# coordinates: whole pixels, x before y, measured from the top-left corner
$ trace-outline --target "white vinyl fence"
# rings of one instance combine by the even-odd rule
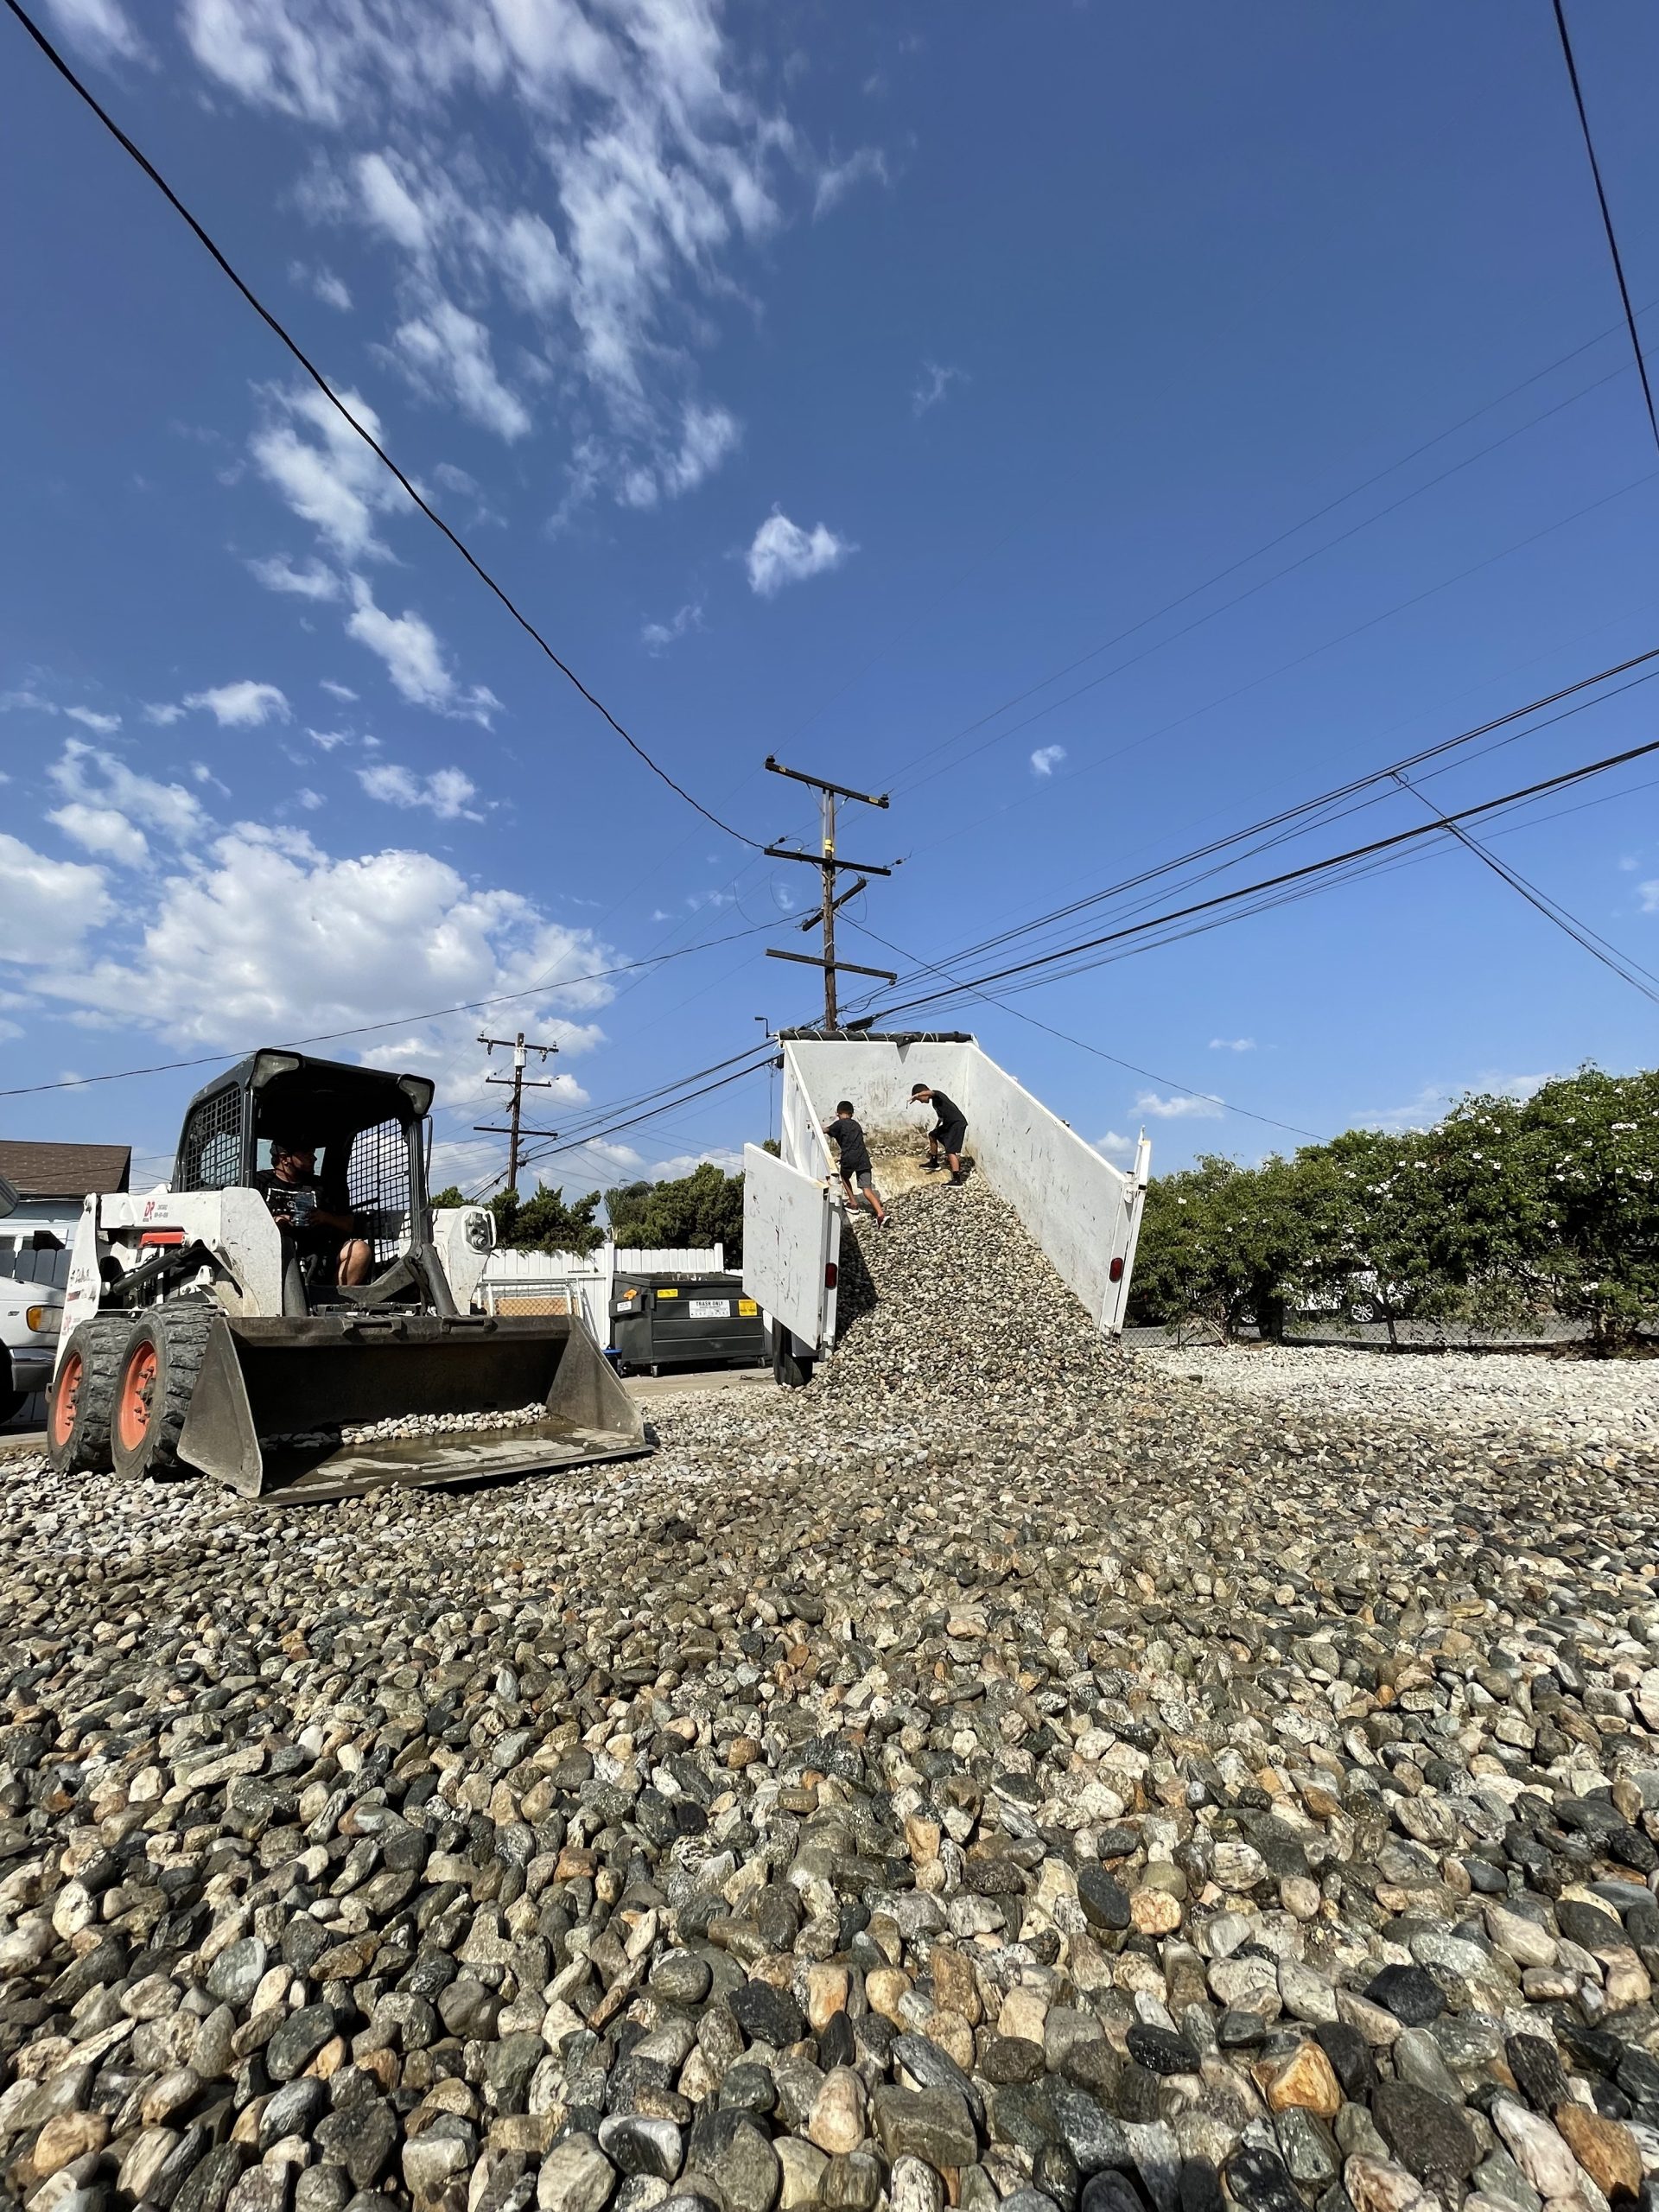
[[[727,1272],[723,1244],[697,1249],[619,1248],[608,1242],[590,1255],[496,1249],[491,1254],[478,1293],[486,1312],[505,1315],[528,1316],[574,1313],[582,1318],[601,1349],[610,1342],[609,1309],[617,1277],[629,1273],[704,1275]]]

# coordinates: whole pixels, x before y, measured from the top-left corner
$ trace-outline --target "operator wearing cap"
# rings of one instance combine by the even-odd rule
[[[359,1236],[344,1189],[321,1187],[316,1176],[316,1147],[308,1143],[272,1139],[270,1168],[256,1173],[253,1184],[264,1198],[285,1238],[301,1257],[319,1256],[333,1269],[333,1282],[340,1287],[359,1287],[366,1278],[372,1260],[371,1247]]]

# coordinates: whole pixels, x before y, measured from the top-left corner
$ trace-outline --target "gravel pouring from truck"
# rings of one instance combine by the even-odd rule
[[[967,1116],[967,1159],[1014,1211],[1055,1268],[1109,1339],[1122,1334],[1150,1164],[1150,1144],[1142,1135],[1130,1168],[1117,1168],[1048,1110],[963,1033],[885,1035],[797,1031],[780,1034],[783,1076],[779,1157],[753,1145],[745,1147],[744,1287],[770,1318],[774,1374],[781,1383],[801,1384],[835,1345],[842,1219],[836,1168],[823,1129],[840,1097],[850,1097],[874,1153],[919,1151],[926,1139],[910,1094],[918,1082],[945,1092]]]
[[[201,1090],[188,1109],[171,1185],[148,1193],[89,1197],[72,1249],[63,1333],[48,1406],[48,1451],[59,1470],[162,1475],[188,1469],[221,1478],[244,1496],[320,1501],[394,1483],[474,1483],[537,1468],[633,1456],[648,1450],[640,1414],[575,1317],[512,1319],[467,1311],[493,1237],[493,1221],[481,1207],[431,1215],[424,1176],[431,1081],[270,1050],[255,1053]],[[320,1187],[343,1195],[353,1236],[370,1248],[366,1281],[341,1286],[315,1240],[282,1224],[255,1179],[268,1180],[272,1141],[317,1154]]]

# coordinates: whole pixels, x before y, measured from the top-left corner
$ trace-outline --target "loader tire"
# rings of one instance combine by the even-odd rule
[[[111,1430],[111,1454],[116,1472],[124,1477],[173,1474],[178,1468],[178,1446],[215,1317],[215,1310],[199,1302],[181,1300],[156,1306],[131,1326],[121,1352]]]
[[[111,1427],[118,1363],[131,1325],[127,1315],[99,1315],[75,1326],[66,1346],[48,1395],[47,1422],[48,1455],[53,1469],[60,1473],[107,1473],[111,1470]]]

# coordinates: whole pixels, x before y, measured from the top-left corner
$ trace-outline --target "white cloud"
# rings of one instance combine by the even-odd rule
[[[1119,1164],[1127,1164],[1134,1158],[1137,1147],[1135,1139],[1109,1129],[1094,1141],[1094,1148],[1108,1160]]]
[[[1220,1117],[1224,1109],[1218,1101],[1194,1095],[1176,1095],[1165,1099],[1151,1090],[1137,1094],[1136,1103],[1138,1110],[1159,1119],[1212,1119]]]
[[[813,212],[816,219],[830,212],[861,182],[870,180],[887,185],[890,181],[885,157],[880,149],[868,147],[857,149],[844,161],[824,167],[818,175]]]
[[[404,321],[394,334],[395,356],[419,389],[453,399],[469,420],[510,442],[525,435],[531,428],[531,416],[521,400],[502,383],[493,365],[489,333],[484,325],[440,294],[430,298],[423,313]]]
[[[1659,878],[1644,881],[1637,886],[1642,905],[1642,911],[1645,912],[1659,912]]]
[[[209,1050],[258,1038],[276,1043],[361,1023],[382,1023],[399,1007],[421,1008],[522,993],[512,1015],[574,1056],[601,1040],[592,1018],[613,996],[610,983],[564,981],[614,964],[618,953],[588,932],[553,922],[519,893],[471,884],[442,861],[419,850],[385,850],[351,859],[333,859],[302,832],[242,825],[215,841],[200,868],[168,879],[125,942],[89,963],[73,941],[114,914],[99,868],[48,861],[0,835],[0,943],[9,957],[38,962],[29,978],[37,991],[88,1013]],[[447,1099],[479,1088],[478,1014],[461,1012],[327,1048],[380,1066],[417,1067],[440,1079]]]
[[[315,601],[334,601],[342,595],[343,587],[340,577],[321,562],[312,560],[302,568],[296,566],[286,556],[250,560],[248,566],[257,580],[270,590],[297,596]]]
[[[149,859],[149,845],[143,833],[123,815],[113,808],[91,806],[80,802],[72,802],[51,812],[47,818],[85,849],[126,866],[139,866]]]
[[[48,0],[52,16],[67,39],[94,61],[106,64],[113,60],[136,60],[145,55],[142,41],[118,0]]]
[[[148,703],[143,708],[146,721],[162,727],[170,727],[182,718],[185,709],[177,703]]]
[[[912,412],[918,416],[928,411],[944,399],[952,382],[967,382],[966,372],[957,367],[925,361],[917,384],[912,392]]]
[[[83,821],[92,812],[112,812],[121,821],[157,830],[180,845],[187,845],[208,830],[208,819],[197,797],[179,783],[157,783],[156,777],[145,777],[111,752],[102,752],[73,735],[51,769],[51,779]],[[99,852],[118,852],[112,842],[92,847]],[[91,846],[91,837],[79,839]]]
[[[728,1175],[742,1172],[743,1154],[741,1148],[715,1147],[696,1152],[683,1153],[658,1160],[648,1170],[650,1179],[658,1181],[679,1180],[690,1175],[700,1166],[709,1163]]]
[[[375,534],[374,517],[388,510],[407,507],[407,496],[371,449],[320,391],[309,386],[267,392],[267,416],[252,437],[250,448],[257,467],[293,511],[315,528],[337,556],[351,563],[386,556],[387,549]],[[378,441],[384,437],[378,412],[356,392],[346,388],[340,396],[353,417]]]
[[[112,734],[121,725],[121,715],[115,714],[102,713],[80,706],[72,706],[62,709],[66,716],[77,721],[98,735]]]
[[[702,607],[701,601],[684,604],[665,622],[649,621],[641,627],[641,640],[652,652],[659,652],[690,631],[702,628]]]
[[[399,764],[385,763],[356,771],[359,782],[368,795],[382,802],[405,809],[427,808],[441,820],[481,820],[483,816],[467,805],[476,795],[476,785],[459,769],[446,766],[421,779]]]
[[[326,803],[321,794],[307,786],[302,786],[294,794],[295,802],[306,810],[315,811],[321,810]]]
[[[1426,1084],[1413,1099],[1394,1108],[1365,1113],[1357,1117],[1356,1125],[1395,1134],[1426,1129],[1440,1120],[1454,1103],[1467,1092],[1510,1097],[1523,1102],[1553,1077],[1551,1072],[1517,1075],[1491,1070],[1455,1088],[1432,1083]]]
[[[325,678],[320,680],[320,687],[341,702],[356,702],[359,695],[349,686],[332,679]]]
[[[60,711],[55,702],[32,690],[25,688],[9,691],[0,695],[0,710],[7,712],[22,710],[54,715]]]
[[[348,733],[335,731],[321,731],[308,728],[307,734],[315,746],[325,753],[329,753],[351,741]]]
[[[1030,756],[1030,766],[1034,774],[1040,779],[1052,777],[1054,767],[1066,758],[1066,747],[1057,743],[1033,749]]]
[[[82,863],[49,859],[8,833],[0,830],[0,965],[51,964],[75,956],[85,936],[107,921],[114,911],[103,868]]]
[[[353,302],[350,290],[342,279],[324,264],[312,267],[297,259],[290,264],[289,273],[292,283],[310,291],[324,303],[342,313],[351,311]]]
[[[698,365],[711,335],[707,302],[741,299],[740,256],[785,219],[777,189],[813,181],[822,213],[863,179],[886,175],[881,156],[868,149],[823,166],[756,94],[753,58],[736,51],[711,0],[404,0],[397,9],[335,0],[183,0],[182,27],[196,60],[220,87],[334,133],[349,123],[361,150],[321,152],[300,200],[313,219],[352,226],[393,255],[397,353],[474,418],[514,436],[524,404],[486,362],[509,359],[493,308],[524,321],[521,361],[585,389],[592,418],[575,436],[589,457],[581,481],[635,504],[646,480],[665,499],[689,489],[731,451],[732,437],[687,441],[687,413],[731,418],[700,395]],[[479,334],[436,327],[433,302],[448,300]]]
[[[268,683],[245,679],[186,696],[182,703],[186,708],[210,712],[221,728],[259,727],[273,719],[285,721],[290,719],[290,709],[285,696],[279,688]]]
[[[838,537],[821,522],[808,533],[776,508],[759,527],[747,553],[746,562],[750,588],[760,595],[770,597],[789,583],[797,582],[837,567],[857,547]]]
[[[404,698],[442,713],[488,725],[490,712],[501,704],[485,686],[463,691],[448,666],[435,633],[425,620],[410,609],[394,618],[378,607],[361,577],[353,578],[355,610],[346,624],[348,632],[383,659],[392,683]]]
[[[1213,1037],[1209,1042],[1209,1049],[1212,1051],[1227,1051],[1237,1053],[1246,1052],[1255,1049],[1255,1041],[1253,1038],[1244,1037],[1230,1039],[1220,1037]]]

